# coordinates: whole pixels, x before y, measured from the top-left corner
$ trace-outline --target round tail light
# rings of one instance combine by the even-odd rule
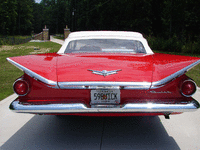
[[[13,85],[14,92],[20,96],[24,96],[28,93],[29,89],[29,87],[28,83],[24,80],[20,78],[21,79],[16,80]]]
[[[196,85],[194,81],[190,80],[185,80],[187,81],[184,81],[181,87],[181,92],[184,96],[189,97],[193,95],[196,91]]]

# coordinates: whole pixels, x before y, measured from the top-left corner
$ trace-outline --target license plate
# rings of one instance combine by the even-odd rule
[[[110,90],[91,90],[91,104],[119,104],[120,102],[120,90],[112,90],[108,89]]]

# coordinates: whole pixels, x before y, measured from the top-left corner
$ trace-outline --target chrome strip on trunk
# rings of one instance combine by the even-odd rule
[[[72,89],[70,88],[75,89],[103,89],[101,88],[106,89],[149,89],[151,85],[151,82],[58,82],[59,87],[62,89]]]
[[[32,104],[30,105],[19,103],[19,101],[13,101],[10,106],[10,109],[15,112],[20,113],[29,113],[38,114],[59,113],[109,113],[107,112],[116,113],[144,113],[142,112],[156,113],[160,112],[161,113],[176,113],[189,112],[197,110],[199,108],[199,104],[196,100],[192,100],[192,101],[187,103],[171,104],[167,104],[147,103],[129,103],[124,105],[119,108],[118,107],[106,108],[98,108],[100,107],[94,108],[89,108],[85,105],[81,103],[69,104],[44,104],[34,105]]]

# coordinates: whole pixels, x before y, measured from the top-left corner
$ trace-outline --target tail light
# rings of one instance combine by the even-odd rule
[[[14,82],[13,86],[14,92],[20,96],[24,96],[28,93],[29,89],[29,85],[28,84],[24,79],[20,78]]]
[[[194,81],[190,80],[186,80],[186,82],[185,80],[181,86],[181,91],[182,95],[187,96],[185,97],[189,97],[193,95],[196,91],[196,85]]]

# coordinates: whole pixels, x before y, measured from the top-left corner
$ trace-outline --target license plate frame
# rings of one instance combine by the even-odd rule
[[[91,105],[98,104],[119,104],[121,100],[120,94],[120,90],[118,89],[109,89],[105,90],[99,89],[97,90],[91,90]]]

